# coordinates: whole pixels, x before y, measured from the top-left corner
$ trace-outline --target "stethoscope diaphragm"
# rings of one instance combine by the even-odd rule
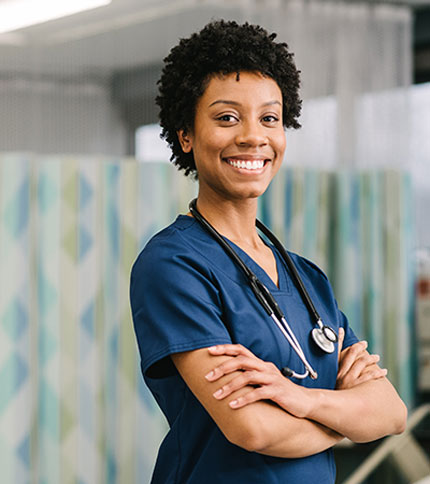
[[[281,371],[285,376],[303,379],[309,375],[312,379],[317,379],[317,374],[306,358],[303,350],[275,299],[270,292],[238,255],[233,249],[207,220],[201,215],[197,208],[195,199],[190,202],[189,208],[191,213],[196,219],[218,242],[243,271],[249,282],[252,290],[260,303],[279,328],[291,345],[304,365],[306,370],[304,373],[300,374],[286,367]],[[317,346],[324,352],[329,354],[335,352],[335,344],[338,340],[338,336],[333,329],[323,323],[308,293],[294,264],[289,255],[283,246],[270,230],[258,220],[256,220],[256,226],[263,232],[279,251],[289,268],[306,305],[314,317],[316,326],[311,332],[312,338]]]
[[[320,349],[329,354],[333,353],[335,350],[335,341],[337,341],[337,336],[335,332],[330,328],[327,325],[322,328],[317,327],[312,330],[311,334],[314,341]],[[335,339],[333,341],[333,335]]]

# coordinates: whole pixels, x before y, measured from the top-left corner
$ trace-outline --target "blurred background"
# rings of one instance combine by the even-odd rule
[[[428,413],[430,398],[430,65],[430,0],[390,0],[110,0],[0,0],[0,479],[3,484],[40,483],[47,484],[148,483],[158,447],[168,425],[143,383],[130,314],[128,295],[130,269],[135,258],[150,236],[185,212],[197,186],[169,165],[170,152],[159,137],[158,116],[154,100],[163,59],[178,41],[217,18],[258,23],[289,44],[302,75],[303,112],[300,131],[287,131],[287,148],[283,168],[261,201],[260,216],[291,249],[315,261],[328,274],[340,305],[358,336],[369,341],[370,351],[380,354],[389,376],[408,406],[412,420],[404,437],[365,445],[337,446],[338,483],[414,483],[430,475],[430,426]]]

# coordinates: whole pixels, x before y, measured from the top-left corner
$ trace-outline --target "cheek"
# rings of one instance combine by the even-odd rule
[[[198,151],[208,153],[212,152],[221,151],[225,146],[225,137],[222,133],[218,133],[217,130],[211,130],[201,130],[199,134],[199,138],[200,139],[196,140],[195,147]]]
[[[225,132],[216,129],[212,129],[206,133],[205,139],[208,149],[212,151],[221,151],[227,146],[231,145],[231,140],[229,134]]]
[[[285,151],[286,145],[286,138],[285,133],[286,132],[282,131],[277,138],[277,148],[280,153]]]

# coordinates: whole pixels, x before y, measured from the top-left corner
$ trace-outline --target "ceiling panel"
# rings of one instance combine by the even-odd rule
[[[186,36],[198,29],[213,18],[226,17],[241,20],[242,16],[241,11],[237,6],[247,4],[245,0],[114,0],[110,5],[24,29],[8,34],[0,34],[0,73],[23,71],[38,73],[57,72],[69,73],[92,72],[102,74],[129,67],[158,61],[166,55],[172,45],[176,43],[179,37]],[[430,0],[386,0],[390,4],[430,5]],[[368,3],[381,3],[374,0],[368,0]]]

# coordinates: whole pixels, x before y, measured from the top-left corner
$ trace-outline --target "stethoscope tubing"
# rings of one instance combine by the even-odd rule
[[[265,234],[278,250],[281,254],[283,258],[286,262],[289,268],[293,275],[295,281],[297,285],[302,297],[309,310],[314,316],[316,323],[321,322],[321,318],[313,303],[293,262],[290,256],[281,243],[273,233],[260,221],[256,218],[256,225],[258,229]]]
[[[281,331],[300,359],[305,367],[306,371],[302,374],[300,374],[294,371],[289,369],[289,376],[291,376],[300,379],[304,379],[309,375],[312,379],[316,379],[318,375],[317,374],[308,361],[305,356],[303,350],[297,340],[291,328],[284,317],[282,320],[282,324],[273,313],[272,319]]]
[[[300,374],[288,368],[283,368],[282,372],[285,376],[303,379],[309,375],[312,379],[317,379],[317,374],[308,361],[301,346],[286,319],[283,313],[272,294],[247,265],[243,261],[217,230],[201,215],[197,208],[196,204],[197,200],[195,199],[190,202],[189,207],[191,213],[196,219],[217,241],[242,270],[247,278],[254,293],[257,299],[265,310],[281,331],[302,362],[306,371]],[[291,272],[304,301],[309,310],[313,315],[319,330],[328,341],[330,345],[330,351],[325,346],[314,340],[319,347],[328,353],[333,352],[334,344],[337,340],[337,336],[332,329],[322,323],[321,318],[314,305],[305,287],[291,258],[280,242],[270,230],[262,223],[257,218],[256,223],[257,228],[261,230],[266,237],[271,241],[281,254]]]

